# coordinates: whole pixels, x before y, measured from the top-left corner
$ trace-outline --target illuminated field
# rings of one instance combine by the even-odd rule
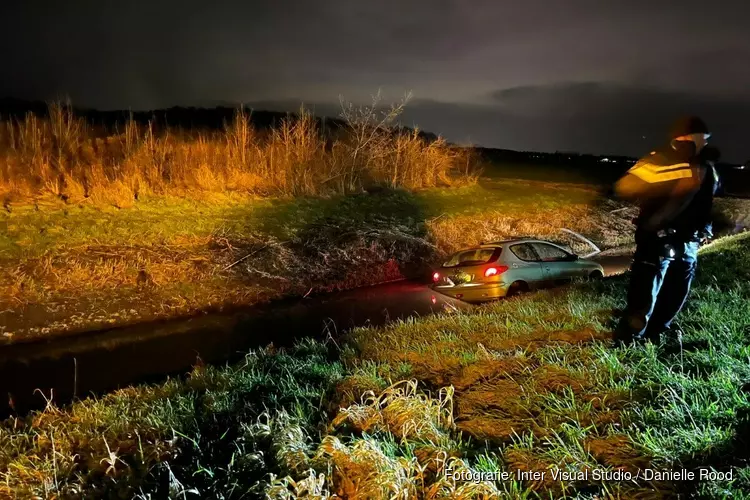
[[[69,206],[62,202],[41,206],[14,205],[10,212],[0,212],[0,255],[0,324],[4,325],[7,340],[77,329],[90,329],[111,324],[183,315],[234,305],[246,305],[279,297],[370,284],[420,272],[422,266],[459,247],[516,235],[559,236],[559,227],[569,227],[591,236],[606,249],[628,243],[632,229],[627,211],[609,215],[619,204],[598,204],[594,189],[556,184],[502,180],[460,187],[417,190],[389,189],[371,193],[317,197],[256,198],[240,195],[214,195],[207,200],[161,196],[145,197],[129,208],[81,205]]]

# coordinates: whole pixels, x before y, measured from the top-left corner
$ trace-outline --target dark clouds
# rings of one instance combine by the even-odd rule
[[[653,0],[645,3],[631,0],[526,0],[381,0],[372,2],[345,0],[212,1],[110,2],[83,0],[64,2],[14,0],[0,5],[0,54],[4,60],[0,78],[0,94],[37,99],[68,95],[78,104],[108,109],[128,107],[138,109],[178,105],[209,105],[216,102],[296,101],[317,102],[321,111],[340,94],[359,102],[381,87],[392,100],[411,89],[417,98],[404,118],[456,140],[468,137],[484,144],[523,149],[576,149],[637,154],[678,110],[706,113],[727,149],[742,157],[750,157],[746,128],[750,83],[750,1]]]
[[[685,93],[611,83],[587,82],[521,87],[496,91],[492,96],[496,104],[469,112],[484,122],[478,127],[469,127],[466,131],[475,142],[503,147],[537,150],[585,151],[602,154],[617,152],[638,155],[663,143],[673,118],[687,114],[698,114],[706,120],[714,133],[714,140],[722,149],[726,158],[743,162],[750,153],[747,142],[749,129],[747,121],[750,116],[750,100],[729,99],[705,94]],[[424,105],[435,110],[446,106],[433,103]],[[459,130],[452,130],[456,137],[462,137]],[[463,119],[472,122],[469,116]]]
[[[688,114],[698,114],[706,120],[713,133],[713,142],[721,148],[725,159],[744,163],[750,156],[748,143],[750,128],[746,122],[750,116],[750,100],[720,98],[716,96],[676,92],[612,83],[585,82],[509,88],[492,92],[484,103],[451,103],[432,100],[416,99],[409,104],[400,119],[402,124],[440,133],[454,142],[528,151],[575,151],[602,154],[625,154],[637,156],[665,143],[670,126],[675,117]],[[257,109],[275,109],[292,112],[300,108],[298,100],[249,103]],[[335,116],[340,115],[340,106],[327,103],[308,102],[304,104],[318,115]]]

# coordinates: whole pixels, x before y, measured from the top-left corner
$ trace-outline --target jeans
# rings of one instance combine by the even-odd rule
[[[623,342],[637,341],[646,339],[658,341],[662,333],[668,331],[674,319],[685,303],[697,266],[698,242],[669,236],[659,237],[652,233],[640,234],[636,233],[637,246],[631,270],[631,275],[627,297],[627,307],[615,333],[615,340]]]

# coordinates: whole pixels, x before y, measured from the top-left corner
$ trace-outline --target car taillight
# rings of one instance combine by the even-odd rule
[[[432,277],[434,282],[435,282],[439,281],[440,277],[440,274],[437,272],[435,272]]]
[[[500,266],[496,267],[491,267],[485,270],[485,277],[489,277],[499,275],[503,273],[508,270],[508,266]]]

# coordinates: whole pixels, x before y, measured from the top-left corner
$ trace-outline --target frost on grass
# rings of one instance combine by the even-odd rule
[[[386,389],[378,397],[372,392],[365,393],[362,404],[356,404],[341,410],[331,424],[333,428],[346,427],[360,433],[388,432],[400,439],[424,440],[431,442],[443,441],[447,436],[447,431],[453,427],[453,387],[440,389],[438,397],[434,399],[420,391],[416,380],[399,382]]]
[[[309,464],[311,468],[297,480],[291,477],[275,478],[267,492],[269,497],[278,499],[387,498],[403,499],[416,498],[434,499],[443,498],[499,498],[502,493],[494,483],[470,480],[477,472],[461,459],[455,443],[451,438],[453,428],[452,388],[441,389],[436,399],[418,389],[417,381],[404,381],[387,388],[377,397],[371,392],[364,396],[362,402],[343,409],[331,424],[330,433],[322,441]],[[446,475],[446,467],[451,468],[456,475]]]

